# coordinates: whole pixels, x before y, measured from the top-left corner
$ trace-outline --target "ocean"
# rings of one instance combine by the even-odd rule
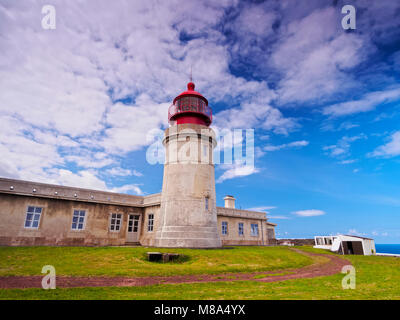
[[[379,253],[385,253],[396,254],[400,254],[400,244],[377,244],[375,245],[376,249],[376,252]]]

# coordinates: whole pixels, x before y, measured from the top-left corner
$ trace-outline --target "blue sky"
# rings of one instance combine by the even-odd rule
[[[150,165],[146,160],[146,151],[151,142],[149,131],[167,128],[167,109],[174,97],[185,90],[191,67],[197,90],[207,97],[213,110],[215,129],[255,129],[255,170],[236,171],[225,165],[216,165],[218,205],[223,205],[223,195],[232,194],[237,197],[237,207],[267,211],[270,221],[278,224],[277,237],[308,237],[320,234],[349,233],[373,237],[377,243],[400,243],[400,107],[400,4],[396,1],[257,1],[112,1],[19,1],[0,0],[0,172],[0,176],[135,194],[149,194],[161,191],[163,165]],[[344,31],[341,25],[341,8],[346,4],[354,5],[357,13],[356,30]],[[52,4],[56,10],[56,30],[44,30],[41,25],[43,5]]]

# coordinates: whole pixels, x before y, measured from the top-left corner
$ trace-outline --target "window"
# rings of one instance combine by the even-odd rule
[[[40,207],[28,206],[25,222],[24,226],[25,228],[38,229],[41,215],[42,212],[42,208]]]
[[[209,197],[205,197],[205,209],[208,210],[209,210]]]
[[[122,214],[117,214],[113,213],[112,215],[111,213],[110,230],[112,231],[119,232],[121,228],[121,226]]]
[[[149,214],[148,217],[148,232],[152,232],[154,227],[154,214]]]
[[[258,236],[259,232],[258,234],[258,224],[251,224],[251,235],[254,236]]]
[[[139,216],[140,215],[131,215],[129,216],[128,227],[128,232],[138,232]]]
[[[207,157],[207,153],[208,147],[207,145],[203,145],[203,156],[206,157]]]
[[[227,235],[228,233],[228,222],[224,221],[222,223],[222,235]]]
[[[71,229],[74,230],[82,230],[84,229],[85,215],[85,210],[74,210],[73,215],[73,217]]]
[[[244,234],[244,228],[243,223],[238,223],[238,232],[239,236],[243,236]]]

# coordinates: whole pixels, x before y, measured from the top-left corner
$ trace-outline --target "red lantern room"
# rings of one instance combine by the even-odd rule
[[[184,91],[173,100],[173,104],[169,108],[168,117],[170,125],[190,123],[208,126],[212,123],[212,111],[208,104],[208,100],[198,92],[194,90],[195,86],[194,82],[189,82],[187,86],[187,91]]]

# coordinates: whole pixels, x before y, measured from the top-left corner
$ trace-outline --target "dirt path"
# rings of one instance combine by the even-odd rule
[[[266,282],[274,282],[292,279],[309,278],[332,275],[341,272],[342,266],[350,264],[350,262],[337,256],[331,255],[310,253],[296,249],[292,249],[301,254],[312,256],[320,256],[328,258],[330,262],[324,263],[315,263],[305,267],[296,269],[288,269],[263,272],[243,273],[227,273],[216,275],[189,275],[140,277],[133,278],[125,277],[85,277],[57,276],[56,281],[57,288],[88,287],[129,286],[143,286],[159,284],[195,283],[204,282],[251,280]],[[41,283],[43,276],[11,276],[7,277],[0,277],[0,288],[42,288]]]

